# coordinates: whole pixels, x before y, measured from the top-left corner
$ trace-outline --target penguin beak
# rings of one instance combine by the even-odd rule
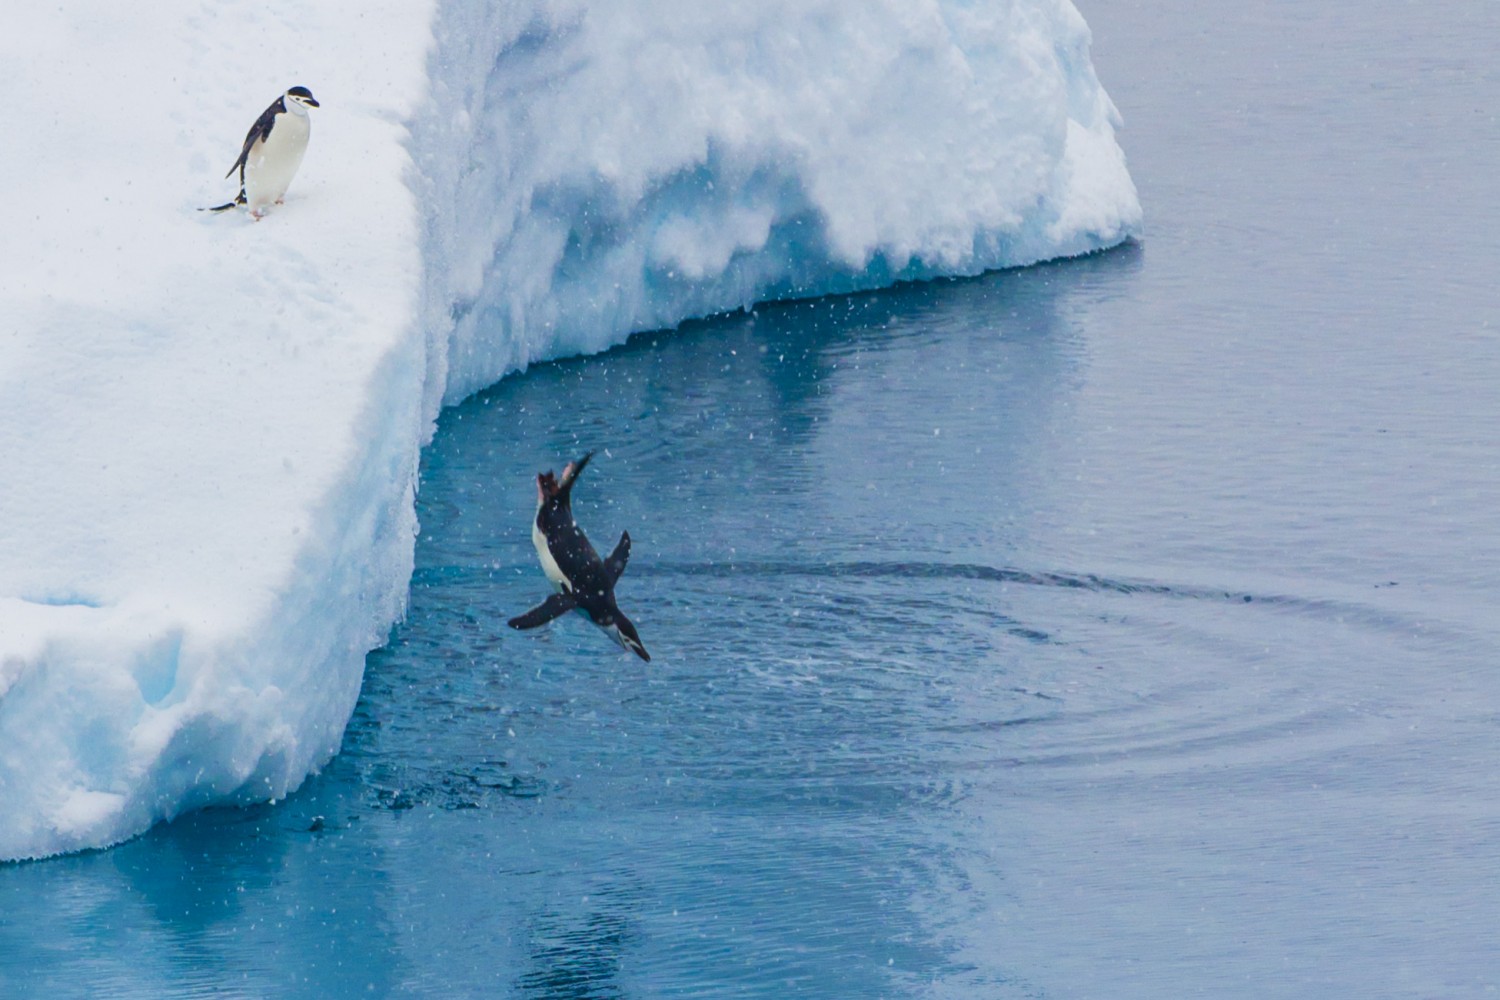
[[[651,657],[644,647],[632,622],[622,614],[607,616],[603,622],[595,622],[609,637],[625,650],[634,653],[644,661],[650,662]]]
[[[651,658],[639,638],[636,630],[631,622],[622,615],[608,631],[618,644],[628,651],[633,652],[646,662],[650,662]]]

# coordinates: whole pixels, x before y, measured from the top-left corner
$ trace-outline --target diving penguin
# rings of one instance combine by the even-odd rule
[[[545,574],[558,590],[540,605],[508,622],[511,627],[524,630],[539,627],[570,610],[579,610],[621,646],[649,662],[650,658],[632,622],[618,609],[613,588],[624,570],[630,552],[630,538],[626,531],[607,560],[601,560],[574,519],[571,509],[571,489],[592,456],[592,452],[566,465],[559,481],[550,470],[537,475],[538,505],[532,528],[532,538]]]
[[[241,189],[234,201],[207,210],[221,212],[246,204],[252,218],[259,220],[273,203],[280,204],[303,159],[310,136],[309,108],[321,106],[306,87],[294,86],[279,97],[261,114],[247,134],[239,157],[225,177],[231,176],[239,170]]]

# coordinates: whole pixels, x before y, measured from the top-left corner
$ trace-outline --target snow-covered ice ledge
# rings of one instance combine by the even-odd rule
[[[633,332],[770,298],[875,286],[902,278],[971,273],[1110,246],[1140,230],[1140,209],[1113,131],[1116,117],[1089,64],[1087,27],[1067,0],[782,0],[716,5],[695,0],[384,3],[354,1],[68,6],[23,2],[0,41],[0,64],[11,69],[0,129],[28,137],[29,156],[0,158],[0,457],[0,859],[31,857],[111,844],[205,803],[285,796],[335,753],[361,684],[364,659],[402,612],[413,559],[415,468],[438,408],[538,359],[605,348]],[[290,83],[307,84],[321,100],[309,155],[284,207],[260,224],[195,212],[230,191],[219,181],[253,115]]]

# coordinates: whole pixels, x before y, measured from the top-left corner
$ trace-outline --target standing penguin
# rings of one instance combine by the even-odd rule
[[[309,108],[321,106],[306,87],[294,86],[279,97],[262,113],[248,132],[239,157],[226,176],[239,172],[241,188],[236,200],[207,210],[220,213],[240,205],[247,205],[252,218],[259,220],[273,203],[280,204],[303,159],[310,136]]]
[[[537,475],[538,505],[532,528],[532,536],[544,573],[558,590],[540,605],[508,622],[515,629],[529,629],[541,626],[570,610],[579,610],[620,645],[647,661],[651,660],[632,622],[618,609],[613,588],[624,570],[630,551],[630,536],[625,532],[608,560],[601,560],[572,516],[570,493],[577,478],[592,456],[592,452],[566,465],[559,481],[550,470]]]

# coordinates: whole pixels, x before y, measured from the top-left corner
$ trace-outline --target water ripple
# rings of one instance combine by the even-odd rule
[[[1263,592],[1229,586],[1210,586],[1105,576],[1092,573],[1031,569],[980,564],[921,561],[837,561],[816,563],[789,561],[749,560],[717,562],[638,562],[631,565],[630,574],[643,578],[729,578],[762,579],[793,578],[933,580],[960,580],[1126,596],[1141,595],[1180,600],[1257,605],[1379,629],[1406,632],[1458,627],[1356,601]],[[413,587],[454,586],[496,582],[500,579],[535,575],[532,564],[497,564],[481,567],[451,565],[422,567],[413,576]],[[1002,621],[1013,634],[1042,644],[1053,640],[1049,634],[1016,622]],[[1390,590],[1395,582],[1372,584],[1372,590]],[[921,598],[894,594],[891,599],[920,602]],[[839,595],[839,600],[856,601],[849,595]]]

